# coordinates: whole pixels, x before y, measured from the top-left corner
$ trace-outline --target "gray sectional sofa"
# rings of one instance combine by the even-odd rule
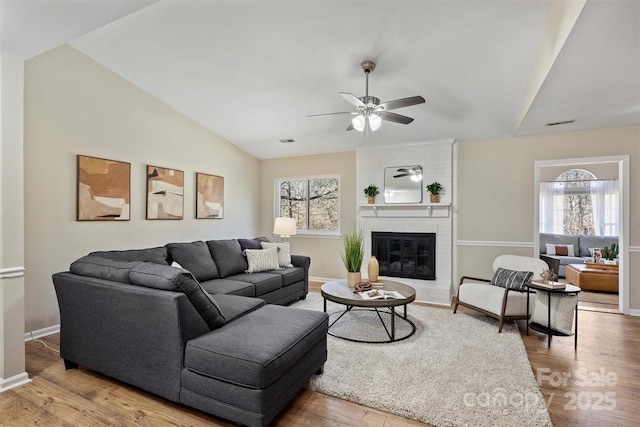
[[[264,238],[171,243],[165,246],[138,250],[94,252],[72,263],[69,271],[53,274],[53,280],[60,308],[60,353],[67,369],[83,366],[168,399],[244,425],[263,426],[269,424],[313,375],[321,372],[327,357],[327,340],[328,318],[325,313],[280,306],[307,296],[309,257],[291,255],[291,266],[272,270],[244,273],[251,268],[243,253],[244,249],[260,252]]]
[[[582,264],[587,260],[592,259],[591,248],[603,248],[606,246],[610,247],[612,243],[618,244],[618,236],[612,236],[578,235],[566,235],[546,233],[539,233],[539,244],[540,254],[544,256],[549,256],[559,260],[559,270],[557,273],[559,277],[565,277],[565,270],[567,265],[572,264]],[[573,245],[574,252],[574,256],[547,255],[547,244],[558,245]]]

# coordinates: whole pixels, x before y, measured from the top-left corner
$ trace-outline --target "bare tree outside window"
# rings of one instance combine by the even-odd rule
[[[593,174],[585,170],[579,169],[571,169],[562,173],[556,180],[564,183],[563,218],[564,234],[571,235],[577,235],[581,234],[594,235],[596,231],[594,227],[592,198],[590,192],[591,181],[597,178]]]
[[[330,178],[321,178],[286,180],[281,180],[279,184],[279,215],[283,217],[295,218],[298,230],[323,231],[337,231],[339,214],[339,178],[332,177]]]

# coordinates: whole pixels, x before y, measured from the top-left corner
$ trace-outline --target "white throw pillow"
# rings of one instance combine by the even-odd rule
[[[288,242],[278,243],[264,242],[260,242],[263,249],[273,248],[277,248],[278,252],[278,262],[280,267],[293,267],[291,259],[289,243]]]
[[[258,272],[279,269],[278,260],[277,246],[269,249],[246,249],[245,252],[248,264],[248,270],[244,271],[248,273]]]
[[[547,243],[546,246],[547,255],[569,256],[574,257],[574,246],[572,245],[551,244]]]

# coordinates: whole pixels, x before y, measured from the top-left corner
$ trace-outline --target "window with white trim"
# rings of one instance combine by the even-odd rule
[[[276,202],[275,211],[276,216],[296,219],[298,234],[335,234],[339,231],[340,183],[339,176],[332,175],[286,178],[276,179]]]

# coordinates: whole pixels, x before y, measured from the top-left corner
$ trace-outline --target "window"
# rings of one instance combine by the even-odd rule
[[[555,181],[540,183],[540,231],[546,233],[574,235],[584,234],[591,235],[617,235],[618,209],[618,197],[617,180],[600,180],[590,172],[580,169],[572,169],[564,172],[557,177]]]
[[[339,228],[339,176],[320,176],[318,177],[286,178],[279,178],[276,183],[276,216],[291,218],[295,218],[298,231],[302,234],[334,234],[338,232]]]

